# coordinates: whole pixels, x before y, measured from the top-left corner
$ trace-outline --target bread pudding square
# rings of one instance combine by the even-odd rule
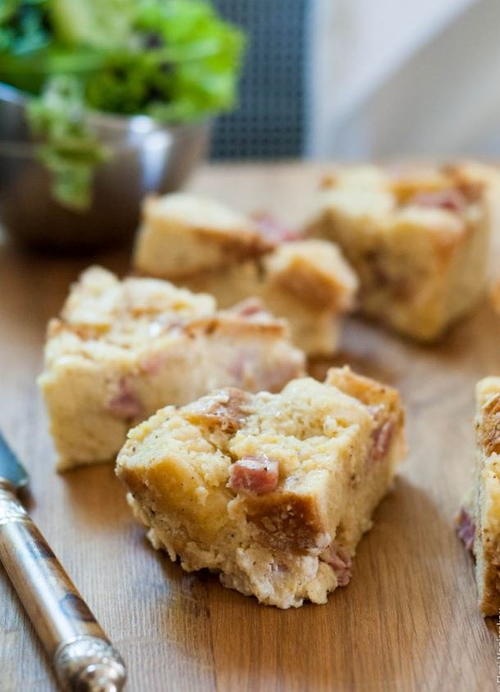
[[[65,469],[76,465],[112,460],[124,442],[128,429],[166,404],[184,404],[219,386],[237,386],[253,391],[265,389],[278,392],[287,381],[303,374],[304,355],[290,344],[285,323],[273,317],[255,302],[251,311],[233,310],[217,311],[214,297],[201,294],[196,295],[159,279],[128,278],[122,281],[106,270],[95,267],[86,271],[72,288],[60,317],[49,323],[43,372],[39,379],[49,416],[51,430],[59,457],[59,469]]]
[[[148,528],[148,538],[156,549],[163,549],[188,572],[206,568],[218,573],[223,585],[255,597],[262,603],[283,608],[298,607],[306,600],[325,604],[329,592],[349,582],[356,547],[363,534],[371,527],[373,511],[390,487],[397,464],[405,454],[404,414],[397,391],[345,369],[331,369],[324,384],[310,378],[294,379],[279,393],[262,392],[253,394],[234,388],[219,389],[183,407],[167,406],[128,433],[128,439],[118,456],[116,470],[128,490],[128,500],[137,518]]]
[[[273,313],[288,320],[294,343],[309,355],[331,355],[337,348],[340,315],[352,309],[357,288],[357,278],[337,247],[330,242],[319,240],[298,240],[293,233],[266,216],[258,220],[241,216],[232,210],[195,195],[177,193],[152,200],[146,200],[142,225],[138,235],[134,257],[134,267],[140,274],[161,277],[191,290],[209,293],[215,296],[220,307],[229,307],[248,298],[259,297]],[[200,210],[206,205],[214,212],[206,216],[210,221],[210,230],[200,231]],[[239,219],[229,225],[229,219]]]
[[[258,256],[274,246],[265,236],[257,224],[247,217],[211,199],[189,193],[177,192],[160,197],[152,196],[146,198],[143,207],[143,221],[138,233],[134,256],[134,267],[141,273],[174,281],[193,275],[201,271],[214,270],[225,267],[228,262],[239,261]]]
[[[498,616],[500,609],[500,377],[487,377],[478,383],[476,391],[477,404],[476,427],[476,457],[473,487],[458,517],[458,532],[467,549],[471,550],[475,559],[475,569],[480,611],[486,616]]]
[[[474,306],[485,286],[489,236],[492,224],[494,203],[499,199],[498,174],[492,168],[473,163],[430,167],[417,166],[395,169],[383,168],[369,165],[340,168],[324,181],[314,213],[306,231],[314,236],[332,240],[338,244],[357,273],[360,281],[360,308],[366,314],[411,337],[425,342],[439,338],[451,324]]]
[[[358,285],[357,277],[345,260],[336,245],[325,241],[309,239],[282,244],[262,259],[262,286],[259,295],[267,307],[275,314],[288,320],[293,342],[310,356],[330,356],[337,351],[341,332],[341,320],[345,314],[353,309]]]
[[[318,309],[328,308],[340,311],[346,311],[352,308],[357,287],[357,277],[345,261],[338,247],[332,243],[319,240],[303,240],[282,244],[262,260],[269,290],[286,290],[310,306]]]
[[[287,320],[291,331],[292,341],[309,356],[331,356],[338,347],[341,317],[354,306],[357,287],[357,278],[334,245],[328,242],[319,240],[305,240],[283,243],[265,255],[259,262],[251,261],[240,264],[232,264],[225,271],[207,272],[192,277],[182,283],[194,291],[203,291],[214,295],[221,306],[234,305],[235,301],[244,302],[251,296],[257,296],[272,313]]]
[[[315,306],[300,297],[286,286],[276,285],[266,277],[255,263],[246,263],[242,265],[235,265],[223,272],[204,273],[182,283],[195,292],[203,291],[212,294],[221,306],[234,306],[234,299],[238,301],[238,309],[247,312],[252,310],[256,297],[275,315],[285,319],[289,326],[293,343],[311,357],[333,355],[337,350],[341,334],[342,314],[336,309],[320,306]]]

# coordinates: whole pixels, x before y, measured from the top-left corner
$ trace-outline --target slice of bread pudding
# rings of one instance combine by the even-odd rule
[[[162,197],[150,196],[146,198],[143,207],[143,222],[138,234],[134,258],[135,267],[139,272],[160,278],[176,281],[201,271],[222,269],[230,262],[243,260],[260,255],[273,247],[273,243],[266,238],[257,224],[249,218],[211,199],[183,192],[175,192]]]
[[[117,473],[129,490],[128,499],[137,518],[149,528],[148,537],[155,548],[166,550],[173,561],[178,558],[186,571],[208,568],[219,573],[222,584],[248,595],[255,595],[260,602],[284,608],[301,606],[304,600],[325,604],[329,592],[349,582],[356,547],[363,534],[372,526],[372,513],[389,488],[398,462],[405,455],[404,414],[397,391],[345,369],[331,369],[324,384],[309,378],[292,380],[278,395],[266,392],[251,394],[235,388],[220,389],[182,408],[166,407],[128,433],[128,439],[117,459]]]
[[[161,277],[193,290],[211,293],[223,308],[250,297],[259,297],[274,314],[289,321],[294,343],[309,355],[331,355],[337,348],[340,316],[352,309],[357,288],[357,278],[335,245],[323,240],[300,240],[265,216],[258,221],[243,217],[223,206],[192,194],[176,194],[146,200],[141,228],[138,234],[134,258],[135,269],[142,274]],[[206,204],[211,210],[208,222],[200,211]],[[229,224],[228,220],[236,218],[240,221]]]
[[[51,430],[59,457],[59,469],[113,459],[125,440],[127,430],[166,404],[184,404],[219,386],[237,386],[253,391],[279,391],[287,382],[303,373],[305,356],[288,341],[286,324],[270,315],[257,303],[225,311],[217,311],[215,300],[209,295],[195,295],[161,280],[129,278],[122,281],[106,270],[95,267],[86,271],[72,288],[60,317],[49,323],[44,371],[39,380],[49,414]]]
[[[432,341],[442,335],[448,326],[473,307],[485,287],[489,235],[499,198],[499,175],[493,168],[470,163],[435,167],[416,166],[387,169],[369,165],[340,168],[324,181],[307,233],[337,242],[360,279],[360,307],[363,312],[406,335],[422,341]]]
[[[485,616],[498,616],[500,609],[500,377],[487,377],[479,382],[476,390],[477,404],[476,427],[476,458],[473,487],[458,517],[458,533],[467,548],[472,551],[475,558],[475,567],[480,609]]]
[[[207,292],[213,295],[221,307],[227,307],[250,296],[258,297],[275,315],[285,318],[289,323],[293,342],[310,356],[330,356],[337,350],[340,334],[341,316],[353,308],[357,284],[357,279],[334,244],[324,241],[312,239],[282,243],[259,261],[231,265],[224,271],[204,272],[184,281],[184,285],[195,291]]]

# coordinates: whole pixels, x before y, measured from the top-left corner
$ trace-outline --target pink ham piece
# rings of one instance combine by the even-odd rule
[[[244,456],[233,464],[231,468],[230,475],[227,487],[237,492],[244,491],[259,495],[271,492],[277,488],[279,476],[279,464],[277,460],[271,459],[263,454],[252,456]]]
[[[118,418],[129,419],[137,418],[143,416],[143,407],[136,393],[127,379],[124,377],[119,380],[117,393],[108,401],[107,408],[110,413]]]
[[[245,408],[250,398],[248,394],[240,389],[230,387],[220,391],[194,402],[186,408],[187,415],[192,422],[219,427],[224,432],[228,434],[234,434],[243,424],[247,415]]]
[[[457,189],[451,188],[446,190],[423,192],[418,193],[409,200],[409,204],[432,208],[440,208],[457,213],[461,213],[465,208],[467,204],[466,197]]]
[[[275,245],[277,245],[283,242],[287,242],[300,239],[301,235],[300,232],[291,229],[281,223],[271,215],[262,211],[261,213],[255,213],[251,216],[257,224],[262,235],[266,240]]]
[[[457,518],[457,533],[459,537],[463,542],[466,549],[472,553],[476,530],[475,524],[469,512],[464,508],[462,508]]]
[[[166,358],[164,354],[156,352],[158,353],[153,353],[145,357],[140,361],[139,365],[141,370],[145,373],[152,376],[156,375],[161,372],[166,362]]]
[[[160,314],[155,320],[150,323],[148,329],[150,338],[155,338],[164,335],[169,331],[175,329],[182,329],[185,323],[185,321],[169,314]]]
[[[339,547],[332,543],[326,550],[321,553],[320,559],[330,565],[336,574],[338,586],[346,586],[349,582],[351,577],[352,563],[352,559],[344,549]]]
[[[264,306],[260,300],[254,297],[250,297],[238,303],[229,310],[229,312],[240,317],[253,317],[257,316],[262,317],[271,317],[270,313]]]
[[[369,459],[371,463],[376,463],[384,458],[388,451],[392,440],[395,426],[393,420],[386,420],[373,430],[372,435],[372,447]]]

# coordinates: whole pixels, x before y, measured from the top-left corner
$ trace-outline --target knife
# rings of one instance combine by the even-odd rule
[[[62,689],[77,692],[117,692],[123,688],[126,678],[126,669],[119,653],[111,644],[90,610],[60,564],[44,538],[17,497],[17,491],[28,484],[28,475],[0,432],[0,560],[33,624],[55,669],[57,677]]]

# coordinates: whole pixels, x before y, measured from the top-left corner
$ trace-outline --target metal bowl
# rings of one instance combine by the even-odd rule
[[[147,192],[165,193],[179,188],[207,151],[210,132],[210,122],[170,126],[163,126],[146,116],[124,117],[100,114],[90,115],[90,122],[100,138],[111,152],[109,159],[95,169],[92,204],[89,209],[81,212],[64,207],[52,197],[50,175],[36,157],[36,143],[31,136],[25,115],[25,99],[21,92],[0,84],[0,221],[13,240],[31,248],[69,252],[91,251],[124,243],[131,238],[138,225],[141,201]]]

